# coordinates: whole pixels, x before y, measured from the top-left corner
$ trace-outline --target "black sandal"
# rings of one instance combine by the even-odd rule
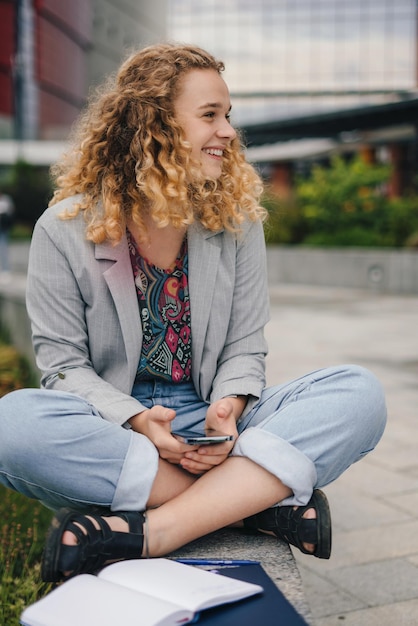
[[[82,573],[93,573],[105,565],[107,561],[141,558],[144,544],[144,534],[145,516],[141,513],[132,511],[122,512],[107,512],[98,514],[97,509],[85,513],[67,508],[58,510],[52,521],[47,536],[41,564],[41,575],[44,582],[58,582]],[[116,516],[125,520],[129,526],[129,532],[119,532],[113,531],[103,517]],[[78,545],[68,546],[62,544],[62,536],[66,530],[73,532],[78,541]],[[98,530],[87,515],[99,524]],[[81,525],[85,529],[86,535],[76,523]],[[66,576],[64,572],[72,572]]]
[[[244,524],[245,528],[256,530],[272,531],[277,537],[298,548],[305,554],[313,555],[323,559],[329,559],[331,552],[331,516],[327,498],[321,490],[317,489],[313,493],[311,498],[305,506],[300,506],[296,509],[292,506],[281,506],[271,508],[245,519]],[[316,519],[306,519],[301,516],[310,508],[316,509]],[[313,552],[305,549],[303,543],[310,543],[316,545]]]

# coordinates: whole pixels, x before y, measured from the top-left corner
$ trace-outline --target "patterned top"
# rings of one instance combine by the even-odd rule
[[[142,351],[135,381],[162,379],[176,383],[191,381],[191,323],[188,284],[188,262],[187,239],[183,244],[173,269],[163,270],[150,263],[140,255],[132,235],[127,231],[129,250],[140,310],[143,335]]]

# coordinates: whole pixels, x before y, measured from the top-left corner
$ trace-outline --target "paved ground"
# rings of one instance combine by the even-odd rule
[[[394,626],[418,625],[418,321],[418,297],[401,297],[375,294],[371,292],[282,285],[271,289],[272,319],[267,329],[270,352],[268,363],[268,381],[271,385],[319,367],[339,363],[356,363],[370,368],[380,379],[386,390],[389,416],[387,429],[377,449],[365,459],[351,467],[339,480],[326,488],[333,514],[333,553],[329,562],[315,559],[295,551],[307,598],[317,626]]]

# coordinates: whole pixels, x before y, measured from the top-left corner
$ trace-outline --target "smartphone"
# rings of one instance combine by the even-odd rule
[[[206,430],[204,434],[191,430],[181,430],[172,432],[172,435],[176,437],[180,442],[192,445],[208,445],[213,444],[220,443],[233,440],[233,435],[230,435],[213,430]]]

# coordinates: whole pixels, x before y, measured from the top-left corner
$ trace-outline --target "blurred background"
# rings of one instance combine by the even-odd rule
[[[116,69],[128,51],[158,41],[173,40],[201,45],[226,63],[225,77],[233,97],[233,123],[242,130],[249,159],[257,165],[266,181],[265,202],[273,216],[267,233],[269,242],[289,244],[384,246],[416,246],[418,241],[418,219],[416,215],[418,88],[417,50],[418,10],[417,0],[260,0],[256,3],[249,0],[74,0],[0,0],[0,183],[16,200],[16,234],[30,230],[50,195],[47,167],[62,153],[71,126],[85,103],[90,90]],[[312,180],[315,170],[321,181],[321,193],[314,195],[304,182]],[[341,190],[341,181],[350,177],[352,185]],[[331,190],[331,206],[323,205]],[[334,205],[341,207],[339,217]]]
[[[267,332],[270,347],[268,373],[273,383],[331,363],[356,362],[375,370],[386,389],[390,419],[383,441],[375,451],[326,490],[333,508],[334,557],[327,563],[296,554],[305,592],[318,626],[385,626],[418,624],[418,470],[416,454],[418,266],[418,0],[58,0],[0,0],[0,191],[7,194],[16,207],[9,234],[11,272],[0,271],[0,396],[20,387],[39,386],[25,304],[27,255],[34,222],[46,207],[53,191],[48,168],[65,151],[68,135],[90,92],[116,69],[129,51],[156,42],[173,40],[202,46],[226,63],[225,78],[232,94],[232,123],[241,129],[244,149],[265,180],[263,203],[270,213],[266,231],[272,316]],[[17,626],[21,609],[49,590],[39,578],[39,559],[51,512],[16,494],[0,488],[0,625]]]

